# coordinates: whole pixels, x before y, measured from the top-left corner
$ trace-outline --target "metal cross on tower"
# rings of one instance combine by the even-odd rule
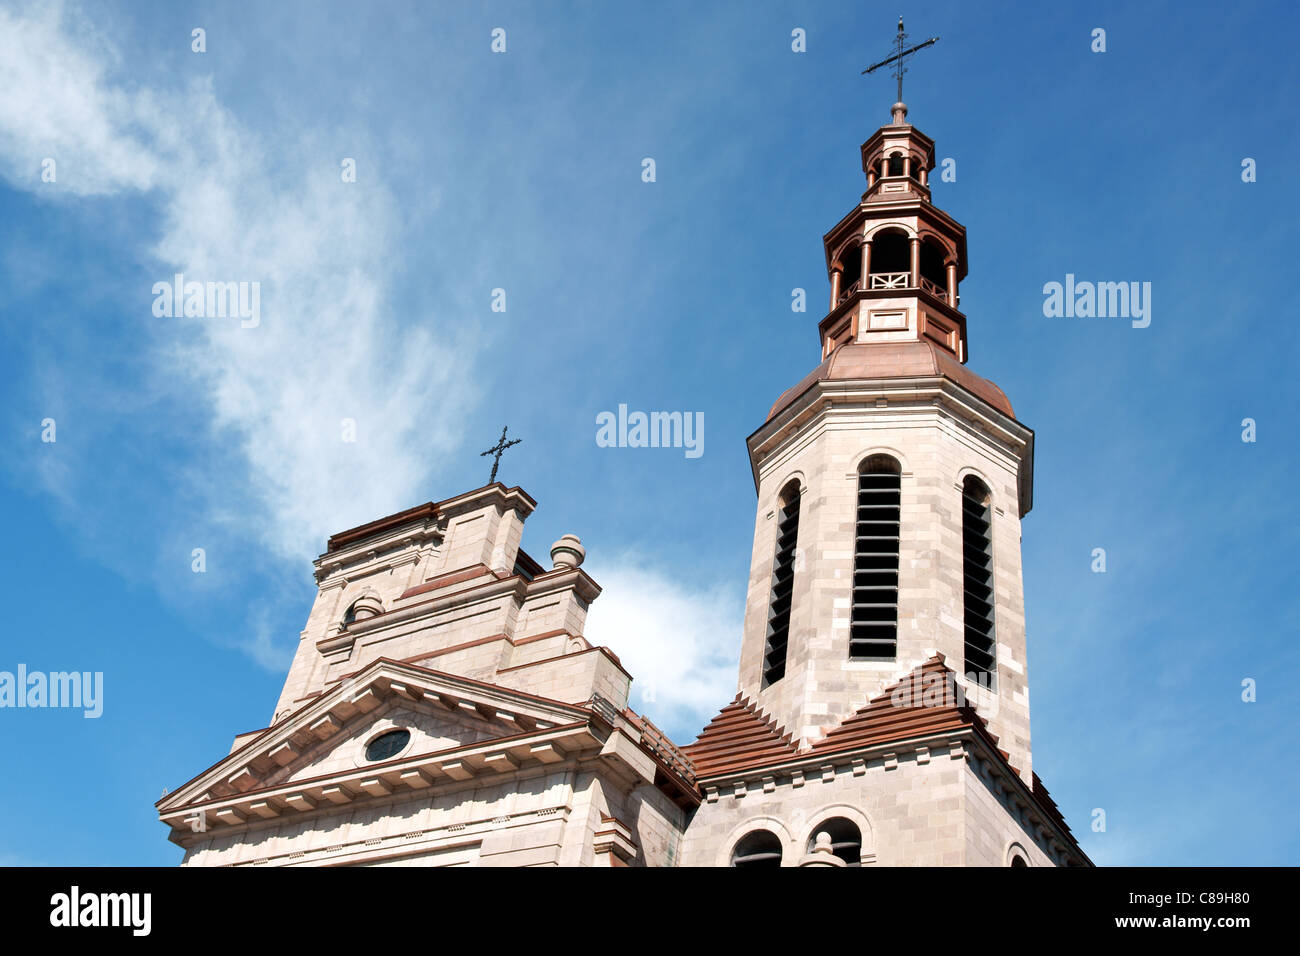
[[[515,439],[508,442],[505,440],[508,427],[508,425],[503,428],[501,437],[495,446],[481,453],[481,457],[489,455],[494,455],[494,460],[488,485],[495,483],[501,455],[506,449],[516,444],[520,443],[523,439]]]
[[[870,74],[879,68],[891,64],[895,64],[894,75],[897,80],[897,102],[902,102],[902,86],[903,74],[907,71],[905,65],[907,58],[924,48],[937,42],[940,38],[934,37],[904,50],[908,37],[904,30],[903,20],[901,15],[898,24],[898,32],[895,39],[895,47],[896,51],[894,55],[871,66],[862,71],[862,75]]]

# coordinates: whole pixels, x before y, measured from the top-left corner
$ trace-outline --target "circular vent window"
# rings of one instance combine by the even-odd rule
[[[366,746],[365,757],[368,761],[382,761],[393,757],[402,751],[410,741],[410,732],[406,730],[395,730],[379,735]]]

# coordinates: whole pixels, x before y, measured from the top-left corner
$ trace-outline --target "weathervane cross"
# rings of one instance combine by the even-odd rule
[[[489,455],[494,455],[494,460],[488,485],[495,483],[499,465],[500,458],[504,450],[516,444],[520,443],[523,439],[515,439],[508,442],[506,440],[508,425],[503,428],[501,436],[497,444],[493,447],[481,453],[481,457]]]
[[[903,76],[907,71],[905,63],[907,59],[918,51],[937,42],[940,38],[934,37],[904,50],[908,37],[904,30],[903,20],[901,15],[898,22],[898,30],[894,43],[896,51],[894,55],[863,70],[861,75],[869,74],[881,67],[891,64],[896,65],[893,73],[897,81],[897,102],[902,103],[902,84]]]

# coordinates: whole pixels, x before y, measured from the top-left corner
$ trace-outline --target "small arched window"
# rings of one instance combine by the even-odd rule
[[[900,177],[904,175],[904,160],[901,153],[895,153],[889,157],[887,165],[888,175],[892,177],[896,176]]]
[[[362,595],[355,599],[345,612],[342,619],[342,623],[345,627],[359,621],[363,621],[383,613],[384,607],[377,593],[372,590],[367,590]]]
[[[850,866],[861,866],[861,831],[855,823],[845,818],[837,817],[828,820],[816,827],[809,839],[807,852],[811,853],[815,847],[817,836],[822,833],[827,833],[830,837],[833,854]]]
[[[896,460],[886,455],[872,455],[864,462],[859,475],[854,560],[854,575],[850,627],[850,657],[860,659],[893,660],[897,652],[898,584],[900,538],[900,466]]]
[[[730,864],[734,867],[760,867],[781,866],[782,846],[780,839],[769,830],[756,830],[748,833],[738,841],[732,852]]]
[[[1016,853],[1012,858],[1010,864],[1011,867],[1028,867],[1028,864],[1022,855]]]
[[[778,506],[775,552],[767,630],[764,649],[762,686],[766,687],[782,678],[785,672],[796,560],[796,548],[798,535],[800,488],[798,482],[792,482],[780,493]]]
[[[963,483],[962,505],[965,675],[983,686],[992,688],[996,672],[994,618],[995,593],[992,554],[991,498],[989,489],[974,475],[966,477]]]

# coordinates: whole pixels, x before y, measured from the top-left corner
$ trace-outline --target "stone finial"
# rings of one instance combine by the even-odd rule
[[[814,846],[800,861],[799,866],[807,866],[814,867],[823,866],[839,867],[846,866],[845,861],[836,856],[833,849],[831,835],[824,831],[816,835]]]
[[[906,123],[906,118],[908,111],[907,106],[901,101],[893,104],[891,108],[892,120],[893,125],[902,125]]]
[[[570,569],[579,567],[585,559],[585,549],[582,545],[578,536],[571,534],[565,534],[551,546],[550,552],[553,562],[553,570]]]

